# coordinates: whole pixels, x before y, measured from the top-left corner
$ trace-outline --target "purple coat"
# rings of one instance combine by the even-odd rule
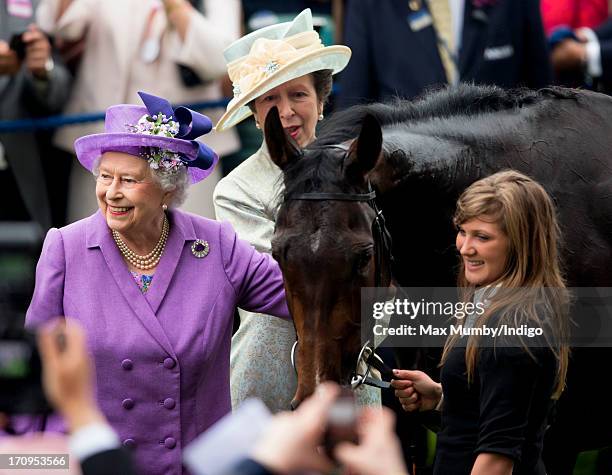
[[[96,371],[97,397],[102,410],[126,446],[133,447],[141,474],[181,474],[181,451],[188,443],[231,410],[229,384],[230,341],[235,307],[289,318],[281,273],[277,264],[269,255],[258,253],[249,243],[239,240],[229,223],[220,223],[179,211],[172,211],[169,216],[171,226],[167,245],[148,292],[143,295],[131,275],[100,212],[61,229],[51,229],[47,235],[36,272],[36,285],[25,323],[32,328],[58,315],[76,318],[85,328]],[[198,258],[190,251],[194,239],[208,240],[210,251],[206,257]],[[48,426],[50,430],[62,428],[60,422],[52,418]]]

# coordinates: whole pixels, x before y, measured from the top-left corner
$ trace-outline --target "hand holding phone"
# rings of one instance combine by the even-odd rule
[[[400,443],[394,431],[395,423],[395,416],[392,411],[387,408],[366,407],[360,412],[358,424],[359,438],[359,445],[348,442],[339,443],[333,452],[337,459],[345,467],[361,475],[407,474]]]
[[[324,445],[327,455],[334,460],[334,449],[340,442],[349,442],[355,444],[358,442],[357,428],[358,410],[355,400],[354,392],[349,388],[344,387],[340,389],[340,393],[329,410],[324,438]]]
[[[333,463],[320,450],[329,411],[335,400],[338,393],[337,385],[330,383],[324,383],[318,388],[316,393],[307,399],[294,412],[283,412],[274,416],[263,435],[253,449],[251,457],[271,471],[281,473],[292,473],[311,470],[324,473],[328,473],[333,467]]]
[[[52,58],[52,49],[50,40],[48,36],[34,24],[30,24],[27,31],[22,34],[21,39],[25,45],[25,53],[24,60],[25,66],[30,73],[37,78],[43,80],[47,79],[54,66]]]

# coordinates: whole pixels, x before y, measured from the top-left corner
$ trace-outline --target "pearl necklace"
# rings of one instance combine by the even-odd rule
[[[165,214],[162,228],[162,232],[159,240],[153,250],[146,255],[142,256],[133,252],[122,239],[117,231],[112,230],[112,234],[116,244],[126,261],[133,266],[141,270],[147,270],[156,267],[160,260],[165,248],[169,231],[169,223]]]

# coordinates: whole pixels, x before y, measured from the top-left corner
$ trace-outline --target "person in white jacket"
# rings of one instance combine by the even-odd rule
[[[311,12],[307,8],[290,22],[275,24],[255,31],[235,42],[225,51],[229,74],[234,86],[234,96],[225,114],[216,125],[216,132],[227,130],[253,114],[257,125],[263,131],[267,112],[277,106],[284,129],[301,148],[314,141],[317,122],[323,119],[323,109],[332,89],[332,75],[344,69],[350,58],[350,49],[341,45],[324,47],[319,36],[314,29]],[[232,340],[230,383],[233,409],[250,397],[260,398],[272,412],[288,410],[296,390],[296,376],[291,364],[290,353],[296,337],[293,323],[239,309],[240,325]],[[265,141],[260,149],[219,182],[213,195],[217,219],[229,221],[241,238],[247,240],[260,252],[270,253],[279,197],[283,190],[282,171],[272,162]],[[380,404],[380,392],[377,388],[361,387],[357,392],[357,399],[362,404]]]

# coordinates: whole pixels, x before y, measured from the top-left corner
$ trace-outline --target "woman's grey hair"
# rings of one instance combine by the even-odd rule
[[[190,184],[190,181],[187,167],[181,166],[175,171],[169,171],[158,169],[151,169],[151,175],[153,178],[160,186],[163,191],[172,193],[170,202],[166,203],[169,207],[177,207],[185,202],[187,195],[187,190]],[[93,175],[97,178],[99,174],[99,168],[101,159],[101,155],[94,162],[92,169]]]
[[[178,207],[183,204],[187,197],[187,190],[190,184],[188,170],[186,166],[181,166],[177,171],[171,172],[163,171],[159,169],[151,169],[152,175],[159,183],[163,191],[168,192],[172,192],[170,203],[167,203],[169,207]]]

